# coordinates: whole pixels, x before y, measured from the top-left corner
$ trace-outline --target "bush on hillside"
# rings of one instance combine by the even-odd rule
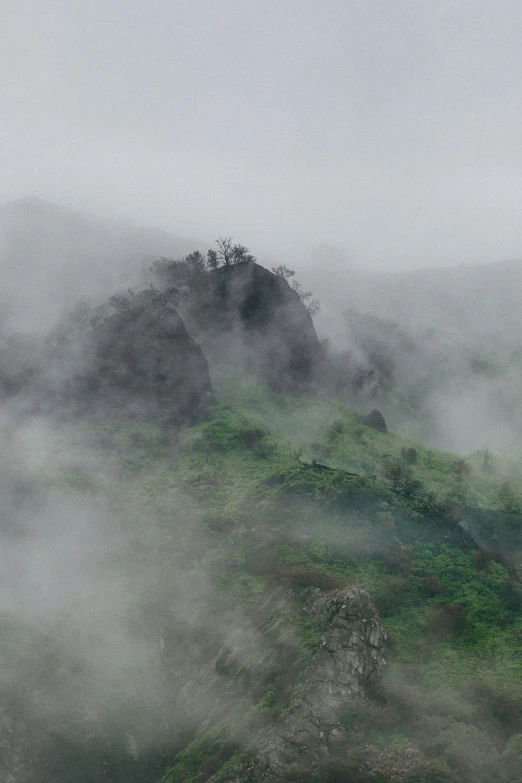
[[[416,479],[410,466],[401,457],[391,458],[384,458],[382,471],[385,478],[391,485],[394,491],[399,492],[407,497],[410,497],[420,492],[422,486],[421,482]]]
[[[467,614],[462,605],[458,603],[450,602],[439,604],[433,608],[430,623],[430,631],[439,636],[447,636],[459,634],[463,632],[467,626]]]

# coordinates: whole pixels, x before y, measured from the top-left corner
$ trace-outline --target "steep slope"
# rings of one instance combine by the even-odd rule
[[[181,468],[194,491],[212,499],[215,529],[226,547],[221,578],[224,589],[256,618],[259,604],[275,606],[270,596],[276,584],[293,592],[294,611],[278,609],[253,620],[265,635],[274,627],[283,635],[299,628],[300,644],[256,707],[275,721],[268,741],[264,730],[250,724],[245,713],[234,718],[236,729],[218,720],[181,753],[164,780],[168,783],[264,779],[326,781],[434,781],[516,781],[520,765],[514,748],[522,726],[522,714],[518,706],[522,691],[520,666],[511,667],[519,645],[522,593],[516,573],[494,543],[501,529],[512,531],[511,550],[520,546],[520,511],[511,515],[490,507],[489,548],[479,549],[464,528],[484,516],[480,509],[462,502],[462,485],[450,486],[454,457],[418,449],[419,468],[444,475],[451,503],[437,503],[419,487],[412,494],[407,486],[389,490],[394,481],[374,475],[367,461],[377,454],[400,453],[407,445],[393,434],[373,432],[348,414],[333,406],[328,415],[323,403],[290,402],[233,383],[220,418],[199,427],[199,435],[191,434]],[[345,698],[339,719],[343,731],[314,772],[314,734],[298,734],[308,706],[300,707],[300,693],[313,695],[314,664],[321,648],[314,625],[300,625],[314,607],[314,587],[322,586],[325,604],[332,588],[362,583],[381,611],[383,627],[390,637],[389,666],[379,687],[369,688],[364,699]],[[311,439],[307,450],[299,449],[294,459],[278,450],[269,432],[259,427],[269,410],[280,431]],[[329,449],[336,439],[334,470],[312,462],[313,449]],[[252,668],[235,668],[231,659],[222,670],[225,677],[252,682]],[[230,400],[241,405],[241,417],[231,411]],[[339,467],[353,468],[359,459],[359,477]],[[247,410],[257,410],[254,421],[247,419]],[[322,706],[329,700],[323,687]],[[275,768],[270,767],[271,746]],[[198,469],[205,473],[196,481]]]
[[[3,613],[1,650],[7,684],[1,695],[4,768],[12,771],[13,783],[100,783],[194,783],[253,780],[267,772],[275,780],[471,783],[518,783],[521,767],[517,749],[522,729],[522,673],[519,654],[522,596],[517,567],[494,546],[495,531],[511,531],[513,552],[521,528],[519,511],[504,512],[491,504],[503,470],[497,463],[482,510],[464,497],[462,482],[452,483],[452,456],[424,450],[404,454],[419,475],[446,482],[447,503],[373,468],[380,456],[400,455],[406,443],[396,435],[367,428],[354,413],[332,401],[280,395],[238,373],[214,381],[220,403],[206,420],[177,433],[161,418],[137,421],[121,411],[99,423],[85,421],[45,442],[45,433],[29,425],[2,430],[5,513],[1,541],[12,565]],[[479,548],[464,526],[487,511],[490,517],[490,547]],[[388,666],[381,669],[383,633],[389,635]],[[323,464],[313,463],[313,453],[323,448]],[[40,462],[33,445],[46,444]],[[476,465],[478,485],[488,476]]]
[[[7,339],[1,357],[5,371],[0,456],[2,586],[5,601],[1,608],[0,771],[14,783],[248,783],[260,780],[369,783],[518,783],[522,770],[522,584],[522,487],[519,464],[481,450],[466,459],[429,449],[398,435],[375,413],[365,418],[309,383],[320,346],[307,311],[285,281],[249,261],[203,274],[198,292],[190,291],[184,307],[191,326],[213,358],[211,368],[165,292],[154,289],[112,298],[112,309],[79,310],[39,342]]]

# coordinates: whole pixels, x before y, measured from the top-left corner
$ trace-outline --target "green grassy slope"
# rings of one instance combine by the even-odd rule
[[[281,716],[308,668],[322,632],[305,612],[310,590],[362,584],[378,607],[390,639],[389,664],[380,690],[371,701],[353,704],[344,716],[349,738],[347,747],[339,751],[339,768],[325,770],[323,780],[487,781],[520,779],[522,752],[522,591],[519,578],[521,516],[518,505],[521,490],[517,464],[475,453],[463,464],[453,455],[426,449],[392,433],[382,434],[365,427],[354,412],[329,398],[291,398],[275,394],[247,377],[223,373],[214,378],[218,401],[211,418],[176,435],[159,424],[114,420],[103,425],[83,424],[78,438],[102,455],[118,480],[112,481],[109,472],[83,468],[52,477],[83,492],[113,493],[140,542],[173,569],[182,534],[171,528],[174,505],[190,522],[187,540],[198,530],[198,545],[187,544],[193,569],[205,574],[216,592],[214,611],[246,617],[258,636],[254,662],[247,657],[239,662],[222,649],[212,665],[220,678],[247,699],[248,709],[226,710],[176,756],[165,760],[163,783],[218,781],[250,748],[258,731]],[[144,532],[143,515],[159,519]],[[407,481],[389,469],[399,462]]]

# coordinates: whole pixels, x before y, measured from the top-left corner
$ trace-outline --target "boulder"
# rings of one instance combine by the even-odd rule
[[[208,404],[211,394],[211,385],[207,362],[201,348],[188,333],[178,312],[170,306],[153,305],[148,307],[136,308],[129,312],[116,312],[93,329],[89,337],[88,358],[83,371],[75,375],[72,385],[72,396],[89,407],[106,404],[112,407],[124,407],[148,415],[155,412],[169,415],[173,419],[182,421],[197,416]]]
[[[383,433],[387,433],[388,431],[386,423],[384,417],[380,411],[375,409],[368,414],[360,418],[365,425]]]
[[[182,312],[188,331],[200,341],[209,359],[223,360],[244,366],[277,387],[282,387],[311,380],[321,356],[321,346],[310,315],[299,296],[290,286],[287,281],[254,262],[249,261],[212,270],[203,275],[199,285],[192,289]]]
[[[6,399],[16,398],[19,407],[27,412],[78,416],[83,414],[101,416],[120,410],[139,417],[158,414],[167,416],[173,423],[183,423],[199,415],[209,403],[212,391],[207,361],[200,347],[188,333],[176,310],[139,294],[132,300],[132,307],[113,312],[93,325],[83,324],[75,331],[65,327],[49,337],[31,342],[14,341],[0,352],[0,397]]]

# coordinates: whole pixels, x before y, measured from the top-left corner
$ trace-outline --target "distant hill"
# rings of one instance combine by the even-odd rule
[[[391,425],[437,447],[465,453],[487,446],[499,450],[515,448],[522,434],[522,407],[519,400],[522,376],[522,260],[495,263],[391,273],[372,273],[346,267],[345,271],[320,269],[302,278],[322,300],[322,310],[316,322],[319,333],[330,337],[337,348],[350,349],[357,360],[374,374],[374,401]]]
[[[397,321],[408,327],[426,329],[435,328],[448,336],[456,334],[482,342],[486,339],[489,347],[499,342],[504,343],[510,334],[518,339],[522,324],[521,294],[522,290],[522,259],[485,264],[384,273],[372,273],[350,268],[342,273],[333,271],[325,276],[324,269],[309,273],[306,278],[323,303],[323,325],[326,330],[332,323],[332,312],[338,314],[353,307],[361,312]]]
[[[96,299],[103,298],[118,285],[130,285],[146,262],[161,256],[179,256],[188,253],[200,244],[196,241],[175,236],[163,231],[105,219],[75,211],[34,198],[15,200],[0,208],[0,267],[2,278],[2,291],[0,295],[3,322],[10,328],[21,330],[39,329],[53,324],[60,313],[80,298]]]

